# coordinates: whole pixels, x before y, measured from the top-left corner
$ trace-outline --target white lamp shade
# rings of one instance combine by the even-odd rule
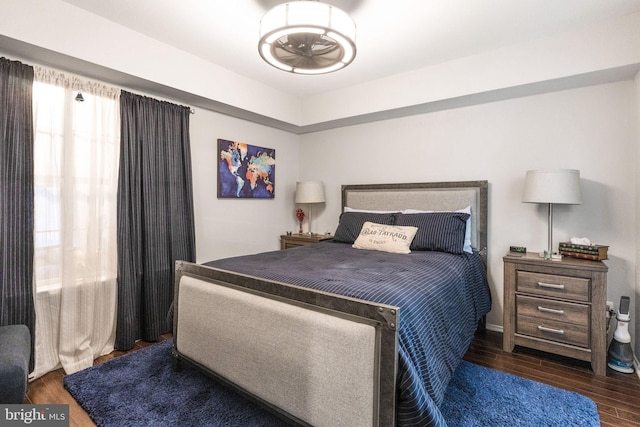
[[[581,204],[580,173],[578,170],[568,169],[560,169],[556,170],[530,170],[526,172],[525,184],[523,193],[522,202],[531,203],[575,204]]]
[[[295,203],[307,204],[308,203],[320,203],[325,202],[325,192],[323,183],[319,181],[311,181],[307,182],[297,182],[296,186],[295,199]]]

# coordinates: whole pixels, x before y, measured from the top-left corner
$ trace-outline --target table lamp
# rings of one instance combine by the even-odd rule
[[[553,244],[552,234],[553,222],[553,204],[581,204],[580,178],[580,174],[578,170],[568,169],[558,169],[556,170],[530,170],[526,172],[525,184],[522,198],[522,202],[529,203],[543,203],[548,204],[548,249],[543,253],[544,259],[561,259],[561,255],[554,255],[552,250]]]
[[[312,234],[312,215],[311,213],[312,205],[318,203],[322,203],[326,201],[325,196],[325,192],[323,183],[319,181],[310,181],[306,182],[297,182],[296,186],[295,199],[295,204],[309,204],[309,234]]]

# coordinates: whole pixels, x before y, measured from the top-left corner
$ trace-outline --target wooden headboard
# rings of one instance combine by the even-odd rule
[[[369,184],[342,185],[342,211],[346,207],[357,209],[365,209],[389,211],[408,209],[439,211],[449,211],[461,209],[471,206],[471,238],[472,248],[483,256],[486,265],[487,241],[487,227],[488,183],[485,179],[477,181],[440,182],[428,183]]]

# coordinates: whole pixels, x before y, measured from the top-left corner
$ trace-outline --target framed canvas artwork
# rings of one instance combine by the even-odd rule
[[[275,150],[251,145],[241,142],[218,139],[218,198],[246,198],[273,199],[275,194],[275,165],[276,161]]]

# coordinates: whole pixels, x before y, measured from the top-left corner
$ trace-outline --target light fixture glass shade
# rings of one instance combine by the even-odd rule
[[[351,63],[356,55],[355,39],[356,27],[354,22],[347,13],[336,7],[317,1],[296,1],[278,5],[267,12],[261,20],[259,50],[261,57],[269,64],[284,71],[303,74],[322,74],[338,70]]]
[[[307,182],[297,182],[296,186],[295,199],[295,203],[305,204],[316,203],[320,203],[325,202],[325,192],[323,183],[319,181],[311,181]]]
[[[578,170],[568,169],[561,169],[557,170],[530,170],[526,172],[525,184],[522,198],[522,202],[533,203],[574,204],[581,204],[580,173]]]

